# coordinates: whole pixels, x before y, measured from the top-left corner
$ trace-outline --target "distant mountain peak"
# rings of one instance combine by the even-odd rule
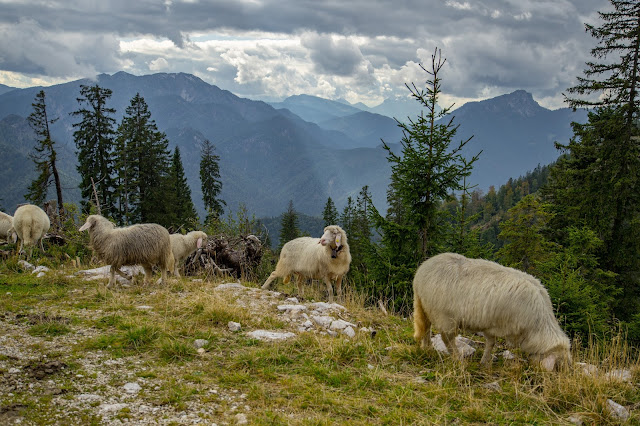
[[[488,113],[498,113],[512,116],[531,117],[535,116],[548,109],[539,105],[533,98],[532,94],[524,90],[520,89],[513,92],[485,100],[466,103],[457,110],[452,113],[461,117],[467,114],[471,113],[475,114],[483,110]]]

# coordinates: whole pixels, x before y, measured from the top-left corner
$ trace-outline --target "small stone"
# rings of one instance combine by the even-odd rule
[[[101,404],[99,408],[102,411],[112,412],[116,412],[122,410],[122,409],[127,407],[127,404],[123,403],[115,403],[113,404]]]
[[[217,290],[236,289],[241,289],[245,288],[244,286],[239,283],[224,283],[219,285],[214,289]]]
[[[247,424],[248,424],[248,420],[245,414],[241,413],[240,413],[235,416],[236,424],[242,425]]]
[[[331,322],[330,328],[333,330],[343,330],[348,327],[355,327],[355,325],[346,321],[339,319]]]
[[[342,331],[344,334],[351,338],[353,338],[355,335],[356,334],[354,330],[350,325],[343,330]]]
[[[507,350],[506,350],[501,353],[501,355],[502,357],[507,360],[511,360],[515,359],[515,355],[511,352]]]
[[[153,308],[152,306],[144,305],[139,305],[141,306],[137,306],[136,309],[143,310],[152,310]]]
[[[207,352],[206,351],[204,348],[198,348],[197,351],[198,354],[202,355]]]
[[[502,389],[497,381],[493,381],[495,382],[487,383],[483,384],[482,386],[487,389],[493,391],[499,391]]]
[[[44,266],[39,266],[35,268],[34,268],[31,273],[34,274],[39,274],[36,276],[40,277],[42,273],[43,276],[45,271],[46,272],[50,271],[50,269],[48,267]]]
[[[617,369],[615,370],[610,371],[612,372],[607,373],[605,377],[612,380],[616,380],[626,382],[630,382],[632,379],[632,375],[630,370],[626,369]]]
[[[89,402],[93,401],[97,401],[101,399],[102,398],[98,395],[94,394],[80,394],[75,398],[81,401],[89,401]]]
[[[124,386],[125,392],[133,394],[133,393],[137,393],[142,389],[141,387],[138,383],[130,382],[131,383],[126,383]]]
[[[370,370],[372,370],[376,368],[371,364],[367,364],[367,368]]]
[[[270,341],[277,340],[285,340],[297,336],[293,333],[289,332],[275,332],[263,330],[257,330],[247,333],[247,336],[254,339]]]
[[[629,418],[630,414],[628,410],[623,406],[617,403],[610,399],[609,398],[606,402],[609,411],[612,417],[620,420],[625,421]]]
[[[9,374],[16,374],[20,373],[21,370],[18,368],[10,368],[8,371]]]
[[[285,305],[278,305],[277,308],[278,310],[283,311],[294,314],[301,312],[307,309],[307,307],[306,306],[297,304],[298,305],[292,304],[287,304]]]
[[[595,376],[598,372],[598,367],[592,364],[590,364],[582,362],[576,362],[575,364],[579,367],[580,367],[583,373],[589,376]]]
[[[287,302],[293,304],[298,304],[299,302],[299,300],[295,297],[291,297],[286,299],[285,298],[285,302]]]
[[[320,326],[324,328],[329,328],[334,320],[332,317],[328,316],[319,316],[313,315],[312,314],[311,319]]]
[[[199,349],[209,344],[209,341],[205,339],[196,339],[194,342],[194,346]]]
[[[237,322],[230,321],[228,324],[228,329],[233,332],[240,331],[241,329],[241,324]]]
[[[18,264],[21,265],[24,269],[31,270],[35,269],[35,266],[24,260],[20,260],[19,259]]]
[[[577,415],[571,415],[567,420],[571,423],[578,426],[581,426],[583,423],[582,419]]]

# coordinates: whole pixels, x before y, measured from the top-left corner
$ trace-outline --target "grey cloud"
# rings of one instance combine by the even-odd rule
[[[327,74],[333,74],[341,76],[347,76],[353,74],[357,68],[363,61],[363,56],[358,47],[353,41],[346,39],[333,40],[330,36],[326,36],[314,34],[308,34],[302,37],[302,44],[310,50],[310,56],[313,61],[321,72]]]

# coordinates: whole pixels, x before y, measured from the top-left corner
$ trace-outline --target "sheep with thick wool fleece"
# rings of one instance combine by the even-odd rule
[[[207,238],[207,234],[201,231],[191,231],[185,235],[179,234],[171,234],[170,237],[172,251],[174,258],[174,272],[175,276],[180,277],[179,268],[180,263],[192,253],[203,246]]]
[[[443,253],[424,261],[417,270],[413,281],[414,299],[414,338],[424,348],[430,346],[431,325],[438,329],[452,356],[458,354],[455,343],[455,334],[458,329],[474,332],[482,332],[486,340],[484,353],[480,363],[490,366],[496,337],[504,337],[527,353],[547,370],[553,370],[556,362],[571,363],[570,341],[560,327],[554,315],[552,304],[546,289],[536,278],[524,272],[482,259],[469,259],[459,254]]]
[[[44,251],[42,240],[50,227],[50,219],[43,209],[37,206],[30,204],[26,204],[17,208],[14,214],[11,227],[8,232],[12,234],[14,242],[19,240],[18,253],[29,246],[29,258],[32,254],[33,246],[39,243],[42,250]]]
[[[13,218],[12,216],[0,211],[0,239],[4,240],[9,241],[10,235],[9,230],[12,229],[12,222]]]
[[[156,224],[138,224],[120,228],[116,228],[114,224],[107,219],[99,215],[90,215],[78,231],[88,231],[92,248],[99,259],[110,265],[110,278],[108,284],[110,286],[115,283],[115,272],[125,278],[130,279],[120,270],[120,266],[141,264],[145,272],[145,283],[151,282],[152,267],[157,265],[161,272],[163,285],[167,283],[167,271],[173,272],[174,260],[172,252],[169,232],[163,226]]]
[[[277,278],[283,278],[285,283],[289,282],[290,275],[295,274],[299,293],[302,294],[302,278],[323,279],[327,287],[329,301],[333,303],[333,290],[331,281],[335,279],[338,298],[342,296],[342,279],[349,269],[351,261],[351,257],[345,231],[337,225],[331,225],[324,228],[324,233],[321,238],[301,237],[287,242],[282,248],[276,268],[262,286],[263,289],[269,289],[273,281]]]

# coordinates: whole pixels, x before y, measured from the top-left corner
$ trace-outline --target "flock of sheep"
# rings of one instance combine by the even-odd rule
[[[443,253],[432,257],[421,264],[417,270],[413,281],[414,303],[414,338],[424,348],[431,346],[431,326],[439,329],[452,357],[459,356],[455,341],[457,330],[483,333],[486,340],[484,354],[480,363],[489,366],[492,360],[492,350],[497,337],[501,337],[519,347],[547,371],[571,362],[570,342],[556,320],[548,293],[540,281],[529,274],[482,259],[469,259],[459,254]],[[202,231],[193,231],[185,235],[171,234],[162,226],[155,224],[139,224],[119,228],[102,216],[92,214],[78,230],[89,232],[91,247],[100,260],[110,265],[109,285],[115,284],[115,273],[127,278],[120,268],[126,265],[143,265],[146,283],[150,281],[153,266],[161,270],[163,284],[167,279],[167,271],[179,277],[178,266],[187,256],[202,246],[208,236]],[[329,302],[333,301],[332,281],[335,281],[337,297],[342,297],[342,281],[350,266],[351,256],[345,231],[337,225],[326,226],[321,238],[301,237],[288,242],[283,246],[276,267],[261,288],[269,289],[278,277],[286,283],[294,276],[301,295],[305,279],[321,279],[326,284]],[[18,208],[13,217],[0,212],[0,238],[20,240],[18,252],[39,242],[42,249],[42,240],[50,225],[49,219],[43,210],[33,205],[25,205]]]

